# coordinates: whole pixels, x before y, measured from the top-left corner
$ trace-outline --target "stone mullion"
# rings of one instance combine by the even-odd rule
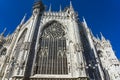
[[[46,67],[46,73],[47,75],[48,65],[49,64],[48,61],[49,49],[50,43],[48,38],[47,41],[48,39],[47,50],[47,56]]]
[[[44,33],[44,50],[43,59],[42,68],[41,72],[42,70],[41,74],[44,74],[45,66],[44,67],[46,59],[46,54],[45,56],[46,52],[46,38],[45,40],[46,35]]]
[[[62,66],[63,61],[63,57],[62,59],[63,55],[63,40],[61,38],[61,75],[63,71],[63,64]]]
[[[38,74],[40,74],[42,65],[42,53],[41,53],[39,59],[39,63],[38,68],[39,70],[38,69]]]
[[[56,50],[57,48],[57,53],[55,54],[57,54],[56,58],[57,57],[56,61],[57,63],[57,67],[56,65],[57,69],[57,75],[58,73],[58,50],[59,52],[58,47],[58,40],[60,39],[57,39],[57,46]]]
[[[39,71],[40,75],[42,73],[43,61],[44,55],[43,57],[45,50],[44,52],[45,46],[44,48],[45,44],[45,41],[43,37],[42,42],[43,46],[42,44],[43,49],[41,55],[42,55],[41,62],[40,73]]]
[[[40,47],[40,52],[38,54],[39,55],[39,59],[38,60],[40,60],[38,61],[38,71],[37,71],[37,74],[40,74],[40,68],[41,68],[42,48]],[[43,44],[41,39],[41,44]],[[42,46],[42,45],[41,45]]]
[[[66,52],[65,54],[66,44],[65,39],[63,39],[63,74],[66,74]]]
[[[52,41],[50,37],[50,41],[49,50],[49,54],[48,59],[49,57],[48,66],[48,74],[50,74],[51,68],[51,47]]]
[[[57,75],[57,52],[58,54],[57,45],[57,38],[56,41],[56,61],[55,59],[56,63],[56,72],[55,72]]]
[[[66,73],[64,74],[68,74],[68,67],[67,58],[66,47],[67,47],[66,44],[66,39],[64,40],[65,48],[65,59],[66,63],[65,61],[66,67]]]
[[[42,68],[43,64],[42,66],[43,62],[43,54],[41,54],[41,59],[40,63],[41,61],[40,65],[42,65],[40,67],[39,74],[41,74]]]
[[[67,57],[65,53],[63,54],[65,54],[64,57],[64,67],[65,65],[64,69],[64,71],[65,69],[64,74],[66,74],[68,73],[67,62]]]
[[[41,74],[44,74],[44,70],[45,58],[45,54],[44,56],[45,52],[44,52],[43,56],[41,57],[43,57],[42,64]]]
[[[58,74],[60,74],[60,53],[59,51],[58,54]],[[58,41],[58,48],[60,52],[60,46],[59,47],[60,43],[60,38]]]
[[[47,48],[47,42],[46,41],[47,39],[45,37],[45,44],[44,42],[45,48],[44,56],[43,65],[44,65],[42,70],[44,71],[42,71],[44,75],[46,71],[46,69],[47,57],[47,50],[46,52]]]
[[[54,55],[55,53],[54,60],[54,74],[58,73],[57,72],[56,69],[57,71],[57,66],[56,68],[57,62],[56,63],[57,57],[57,39],[55,39],[54,49],[55,47]]]
[[[45,74],[46,70],[45,72],[46,68],[46,59],[47,57],[44,53],[43,61],[42,72],[42,74]]]
[[[42,65],[41,74],[44,74],[45,66],[44,67],[45,63],[46,55],[45,57],[46,50],[45,52],[46,47],[46,43],[45,34],[44,35],[44,39],[43,40],[44,44],[43,49],[44,47],[43,51],[44,50],[42,62]]]
[[[62,74],[62,65],[63,67],[62,62],[62,51],[63,53],[62,48],[62,40],[60,38],[60,48],[61,52],[58,54],[60,54],[59,59],[59,70],[60,70],[59,74]]]
[[[54,61],[53,57],[54,59],[54,37],[52,40],[52,65],[51,70],[51,74],[53,74],[53,71]]]
[[[42,63],[42,51],[40,51],[41,53],[39,53],[39,57],[38,66],[38,74],[40,74],[40,70],[42,66],[41,63]]]
[[[61,72],[62,70],[61,74],[65,74],[64,73],[63,69],[64,71],[63,66],[64,66],[63,62],[63,58],[64,46],[63,37],[61,40],[61,45],[62,43],[61,47],[62,45],[61,50],[62,48],[62,52],[61,59],[62,57],[61,62]]]
[[[53,46],[53,75],[55,72],[55,65],[54,67],[55,63],[55,38],[53,42],[54,43]]]
[[[47,74],[47,70],[48,60],[48,54],[46,57],[46,63],[45,74]]]
[[[50,74],[52,74],[52,67],[53,61],[52,57],[53,53],[52,55],[53,47],[53,38],[51,41],[51,59],[50,66],[51,64],[50,69]]]
[[[50,59],[51,55],[50,57],[51,53],[51,37],[50,40],[49,47],[48,56],[48,60],[49,58],[48,65],[48,74],[50,74]]]
[[[65,53],[63,53],[63,74],[65,74]]]
[[[53,42],[52,46],[53,44],[52,53],[53,53],[52,56],[52,63],[53,61],[52,66],[52,74],[54,74],[54,69],[55,71],[54,66],[55,63],[54,62],[55,54],[55,50],[54,52],[55,48],[55,38],[53,38]]]
[[[63,55],[61,55],[61,74],[64,74],[63,71],[64,73],[63,68]]]
[[[49,49],[48,54],[48,59],[50,58],[51,45],[51,38],[49,38],[49,47],[48,51]],[[50,60],[48,60],[48,62],[47,74],[51,73],[50,72]]]
[[[58,54],[58,74],[60,74],[60,54]]]

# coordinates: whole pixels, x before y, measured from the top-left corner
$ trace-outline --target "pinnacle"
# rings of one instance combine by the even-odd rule
[[[101,32],[100,31],[101,39],[101,40],[105,40],[105,38]]]
[[[49,12],[51,12],[52,6],[51,8],[51,3],[49,7]]]
[[[60,6],[60,10],[59,10],[61,13],[62,9],[61,4]]]

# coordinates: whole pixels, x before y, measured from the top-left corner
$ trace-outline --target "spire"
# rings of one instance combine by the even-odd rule
[[[25,22],[26,16],[28,14],[25,14],[23,18],[17,28],[17,30],[19,30]]]
[[[101,40],[105,40],[105,38],[101,32],[100,31],[101,39]]]
[[[26,15],[27,15],[26,13],[21,21],[20,25],[23,25],[25,23]]]
[[[8,37],[10,34],[10,32],[9,32],[6,37]]]
[[[51,3],[49,7],[49,12],[51,12]]]
[[[4,36],[5,33],[7,29],[8,28],[4,28],[3,32],[0,34],[2,36]]]
[[[83,22],[85,26],[85,28],[89,28],[87,26],[87,23],[84,17],[83,18]]]
[[[70,3],[70,9],[73,9],[72,2],[71,0]]]
[[[61,4],[60,6],[60,10],[59,10],[61,13],[62,9]]]

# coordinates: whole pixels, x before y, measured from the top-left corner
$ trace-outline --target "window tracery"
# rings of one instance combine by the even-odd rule
[[[57,22],[53,22],[53,23],[47,26],[46,27],[44,30],[39,42],[40,42],[39,45],[40,43],[40,48],[37,54],[38,56],[36,60],[36,64],[37,64],[35,69],[34,72],[36,74],[68,74],[67,58],[66,53],[66,43],[65,32],[62,25],[61,24]]]

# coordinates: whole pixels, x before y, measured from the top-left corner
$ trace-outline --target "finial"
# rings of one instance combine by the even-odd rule
[[[101,40],[105,40],[105,39],[102,33],[100,31],[101,39]]]
[[[60,6],[60,10],[59,10],[61,13],[62,9],[61,4]]]
[[[26,15],[27,15],[26,12],[22,20],[21,21],[20,25],[23,25],[25,23]]]
[[[51,12],[51,3],[49,7],[49,12]]]
[[[3,33],[2,31],[1,36],[4,36],[5,32],[6,32],[7,28],[4,28]]]

